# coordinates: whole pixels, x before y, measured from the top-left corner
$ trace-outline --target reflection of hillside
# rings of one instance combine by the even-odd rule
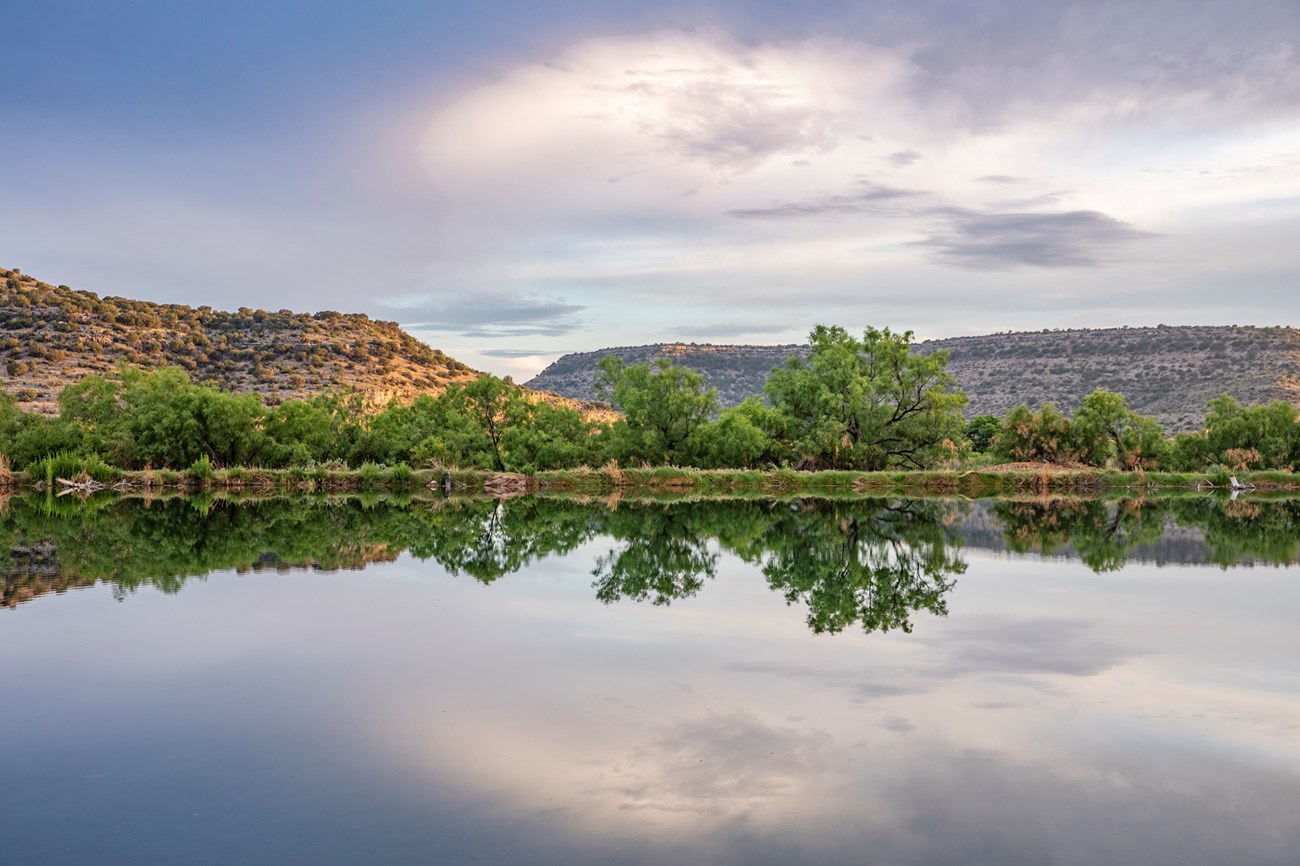
[[[1163,527],[1161,536],[1153,541],[1139,543],[1127,548],[1125,561],[1161,565],[1180,565],[1203,564],[1209,561],[1209,551],[1205,541],[1204,532],[1194,527],[1182,527],[1169,523]],[[1004,527],[994,514],[991,501],[980,501],[972,504],[969,513],[955,529],[967,549],[1003,553],[1013,552],[1013,546],[1004,534]],[[1068,541],[1050,551],[1050,555],[1073,559],[1079,559],[1078,553]]]
[[[102,581],[118,583],[111,578],[80,575],[61,566],[52,543],[46,542],[35,547],[48,552],[48,559],[37,561],[29,559],[30,548],[21,548],[10,553],[10,561],[0,567],[0,605],[10,608],[48,594],[61,594],[69,590],[90,587]],[[330,572],[344,570],[361,570],[372,564],[395,561],[402,551],[392,549],[382,542],[360,546],[349,554],[324,562],[314,559],[289,561],[274,552],[265,552],[250,564],[233,566],[238,573],[288,572],[305,569]],[[172,576],[182,582],[187,578],[201,577],[209,572]],[[170,592],[180,587],[179,583],[172,587],[158,587]]]
[[[1300,516],[1295,503],[1289,501],[1228,503],[1207,499],[1181,500],[1148,500],[1135,507],[1135,503],[1059,499],[1016,503],[988,500],[972,503],[962,521],[953,528],[968,549],[1004,553],[1029,553],[1069,559],[1082,559],[1096,569],[1100,552],[1114,564],[1139,563],[1161,566],[1217,564],[1221,565],[1300,564],[1300,546],[1295,542]],[[1130,532],[1124,523],[1139,513],[1144,524],[1136,535]],[[1123,530],[1106,535],[1104,529],[1113,526]]]
[[[95,580],[66,575],[61,570],[53,544],[46,542],[11,548],[9,552],[9,559],[0,566],[0,604],[11,609],[20,604],[41,596],[53,593],[61,594],[69,590],[93,585]]]

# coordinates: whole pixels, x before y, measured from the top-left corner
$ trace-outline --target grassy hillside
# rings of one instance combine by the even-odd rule
[[[1050,401],[1070,413],[1085,395],[1099,387],[1124,394],[1138,413],[1153,415],[1171,432],[1198,428],[1204,416],[1206,401],[1227,392],[1247,405],[1281,399],[1300,401],[1300,331],[1282,327],[1205,326],[1163,327],[1150,328],[1090,329],[1008,333],[930,341],[917,345],[923,353],[942,349],[950,352],[950,370],[970,399],[967,415],[1002,414],[1021,402],[1034,406]],[[584,400],[595,397],[593,383],[600,357],[615,353],[631,364],[666,357],[702,372],[727,406],[761,393],[768,372],[790,355],[807,352],[803,345],[741,346],[680,344],[657,344],[614,348],[564,356],[526,384]]]
[[[328,311],[314,314],[246,309],[233,312],[107,297],[44,283],[16,271],[0,269],[0,366],[5,390],[17,397],[22,408],[53,412],[57,395],[65,385],[85,375],[112,371],[120,362],[150,368],[172,365],[184,368],[194,380],[259,394],[270,404],[335,388],[358,389],[375,404],[443,390],[450,383],[473,379],[477,372],[403,332],[396,323]]]

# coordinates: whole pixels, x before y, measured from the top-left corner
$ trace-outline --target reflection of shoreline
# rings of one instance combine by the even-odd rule
[[[78,575],[60,568],[52,546],[47,543],[38,546],[50,555],[46,559],[31,558],[31,564],[25,569],[22,561],[30,556],[32,548],[21,548],[10,552],[10,562],[0,567],[0,607],[14,609],[19,605],[47,595],[64,593],[70,590],[87,588],[112,580]],[[230,569],[240,574],[285,573],[307,570],[324,572],[359,571],[373,564],[393,562],[401,555],[401,550],[392,550],[383,545],[373,545],[369,552],[360,553],[356,559],[345,563],[332,562],[327,564],[312,560],[290,562],[282,559],[275,553],[266,553],[255,563]],[[179,579],[201,578],[212,571],[187,575],[175,575]]]
[[[144,502],[57,502],[17,496],[0,517],[0,603],[10,608],[37,597],[106,581],[120,598],[142,585],[176,593],[188,579],[223,570],[361,569],[409,554],[486,584],[521,571],[534,561],[566,554],[593,538],[608,539],[610,548],[596,563],[595,597],[602,602],[669,604],[700,592],[716,572],[718,550],[760,566],[772,589],[808,611],[810,628],[835,632],[859,623],[869,630],[908,629],[910,610],[942,611],[951,577],[964,571],[961,550],[1081,561],[1095,572],[1119,570],[1128,562],[1162,565],[1289,565],[1300,560],[1300,502],[1225,503],[1208,499],[1114,500],[1047,498],[984,500],[819,499],[590,503],[529,497],[438,501],[284,498],[243,502],[173,499]]]

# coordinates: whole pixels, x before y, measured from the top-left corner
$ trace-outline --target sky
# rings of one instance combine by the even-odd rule
[[[339,0],[1,1],[0,263],[51,282],[111,295],[215,307],[358,311],[389,320],[474,367],[523,380],[563,353],[653,342],[796,343],[817,323],[912,330],[922,339],[1029,329],[1169,324],[1300,325],[1300,4],[1292,0],[1003,0],[869,0],[790,3],[549,0],[466,3]]]

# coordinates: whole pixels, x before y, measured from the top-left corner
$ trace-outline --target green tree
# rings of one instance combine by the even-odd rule
[[[358,434],[357,419],[360,414],[349,411],[347,398],[342,395],[326,394],[303,400],[288,400],[267,412],[262,426],[268,439],[268,464],[278,467],[299,466],[345,458]]]
[[[1167,451],[1164,434],[1155,418],[1138,415],[1130,409],[1125,398],[1118,393],[1097,389],[1085,397],[1073,421],[1074,438],[1081,462],[1096,466],[1107,466],[1113,461],[1128,469],[1155,469]]]
[[[216,465],[243,465],[258,464],[268,443],[261,425],[264,412],[258,396],[251,394],[235,395],[222,392],[212,387],[193,383],[181,369],[172,367],[150,372],[126,371],[123,400],[128,410],[127,431],[134,443],[137,462],[159,466],[184,468],[205,455]]]
[[[488,373],[462,386],[454,386],[448,391],[447,398],[473,420],[484,437],[491,455],[491,468],[497,470],[507,469],[501,446],[502,440],[508,430],[527,421],[531,414],[531,408],[523,396],[519,387]]]
[[[1023,404],[1011,410],[1003,420],[1001,429],[994,443],[994,453],[1003,459],[1020,462],[1066,463],[1078,459],[1078,448],[1073,427],[1070,420],[1058,411],[1052,403],[1045,403],[1036,413]]]
[[[597,391],[624,415],[608,434],[611,456],[626,460],[640,460],[650,463],[679,462],[684,455],[684,447],[696,432],[717,410],[716,390],[704,388],[703,376],[696,371],[675,365],[666,359],[658,360],[653,367],[645,363],[626,365],[621,357],[610,355],[602,359],[596,381]]]
[[[1230,467],[1248,469],[1290,469],[1300,457],[1300,427],[1297,423],[1297,408],[1290,403],[1279,401],[1265,405],[1243,407],[1230,395],[1208,401],[1209,411],[1206,421],[1208,450],[1212,459]]]
[[[601,452],[595,425],[575,409],[542,402],[531,405],[529,422],[508,427],[502,435],[501,449],[506,466],[512,471],[529,472],[576,467],[600,462]]]
[[[925,355],[911,352],[912,333],[867,328],[859,341],[839,327],[817,326],[810,334],[811,353],[806,360],[795,356],[769,376],[765,390],[774,407],[783,415],[795,449],[823,468],[881,470],[896,467],[923,468],[952,453],[962,431],[965,394],[954,390],[955,380],[946,372],[947,355],[944,351]]]
[[[723,411],[718,419],[707,422],[699,427],[688,442],[688,463],[704,468],[732,468],[751,469],[788,462],[791,450],[785,445],[782,433],[784,418],[779,412],[765,405],[761,399],[751,398],[738,405]]]
[[[983,414],[970,419],[964,427],[963,433],[975,452],[982,453],[989,451],[993,444],[1001,427],[1001,421],[997,416],[990,414]]]

